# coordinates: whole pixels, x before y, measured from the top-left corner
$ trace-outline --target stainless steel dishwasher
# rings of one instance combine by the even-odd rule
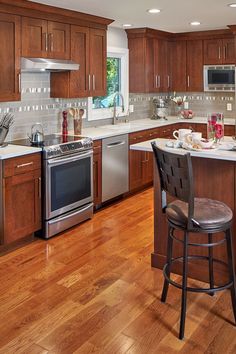
[[[107,138],[102,140],[102,202],[106,201],[122,194],[128,191],[129,185],[129,174],[128,151],[128,134],[124,134],[118,136]]]

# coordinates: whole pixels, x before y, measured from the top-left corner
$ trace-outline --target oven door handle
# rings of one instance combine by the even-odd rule
[[[70,157],[69,158],[67,154],[67,157],[51,159],[47,160],[47,164],[51,166],[53,165],[66,163],[71,162],[77,161],[83,158],[89,157],[93,155],[93,151],[88,151],[90,152],[81,153],[74,155]]]

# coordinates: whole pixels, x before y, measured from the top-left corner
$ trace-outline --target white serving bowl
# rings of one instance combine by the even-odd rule
[[[213,144],[214,146],[214,140],[212,139],[210,140],[204,139],[203,138],[198,141],[200,142],[198,142],[201,147],[201,148],[205,149],[212,148]]]

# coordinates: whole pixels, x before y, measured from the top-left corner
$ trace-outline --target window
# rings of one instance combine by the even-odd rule
[[[114,105],[114,101],[113,103],[115,93],[121,91],[121,60],[120,58],[112,57],[107,57],[107,96],[93,97],[93,109],[106,108],[113,107]]]
[[[114,97],[115,93],[120,92],[124,95],[124,102],[125,110],[123,113],[121,107],[117,107],[117,111],[120,116],[124,116],[127,115],[128,109],[128,50],[124,48],[117,48],[113,47],[108,49],[107,58],[107,95],[102,97],[97,97],[89,98],[88,103],[88,120],[93,120],[111,118],[113,115]],[[117,98],[117,105],[121,104],[120,103],[119,98]]]

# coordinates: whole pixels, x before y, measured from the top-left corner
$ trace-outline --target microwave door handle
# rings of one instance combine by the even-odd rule
[[[82,153],[74,155],[70,157],[69,158],[67,154],[67,157],[51,159],[52,160],[47,160],[47,164],[51,166],[60,164],[64,164],[65,163],[77,161],[83,158],[89,157],[93,155],[93,151],[89,151],[89,152]]]

